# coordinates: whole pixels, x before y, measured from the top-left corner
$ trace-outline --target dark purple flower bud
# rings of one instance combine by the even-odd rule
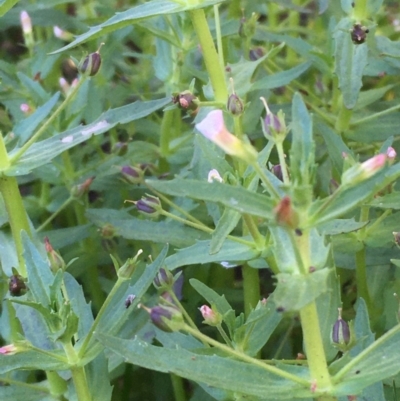
[[[166,290],[171,289],[174,283],[174,278],[172,273],[167,269],[161,268],[158,273],[154,279],[153,283],[156,288],[160,290]]]
[[[351,38],[354,44],[358,45],[364,43],[366,39],[369,32],[369,30],[365,27],[358,23],[357,23],[355,24],[354,24],[352,29],[351,32]]]
[[[333,327],[332,334],[332,342],[339,346],[345,346],[349,344],[351,338],[350,333],[350,329],[348,323],[342,319],[341,314],[341,308],[339,308],[339,316],[335,323]]]
[[[132,305],[133,302],[136,297],[135,295],[131,294],[129,295],[128,296],[125,301],[125,307],[128,308]]]
[[[282,169],[280,164],[273,166],[271,170],[274,175],[281,181],[283,181]]]
[[[26,287],[23,277],[17,274],[14,274],[10,277],[9,282],[9,291],[12,296],[16,296],[17,297],[22,295],[25,294],[27,288]]]
[[[133,167],[129,165],[128,165],[121,167],[121,172],[123,176],[129,183],[136,184],[141,183],[143,180],[144,173],[142,169],[138,167]]]
[[[281,128],[281,125],[279,120],[277,116],[272,113],[267,113],[267,114],[264,120],[264,127],[265,131],[268,135],[272,136],[272,129],[276,132],[280,132]]]
[[[163,306],[156,306],[150,309],[150,318],[152,323],[160,329],[167,332],[178,331],[182,326],[184,322],[183,317],[180,311],[175,308],[171,307]]]
[[[160,200],[158,198],[150,196],[145,196],[147,197],[144,197],[140,200],[136,202],[136,206],[137,210],[145,214],[151,215],[153,217],[157,217],[160,213],[162,209]]]
[[[231,112],[234,115],[239,115],[243,112],[244,108],[244,106],[242,100],[234,93],[229,96],[227,104],[227,110]]]
[[[101,47],[104,44],[101,44],[99,48],[96,52],[89,54],[83,61],[80,67],[80,71],[83,73],[86,73],[88,69],[88,72],[89,76],[94,76],[99,71],[101,64],[101,57],[99,52]]]
[[[282,110],[279,111],[277,115],[273,114],[270,110],[266,101],[262,96],[260,99],[264,104],[266,111],[266,116],[262,123],[262,127],[264,135],[267,139],[272,139],[282,141],[285,137],[287,133],[284,117]]]
[[[256,47],[258,48],[251,49],[249,52],[249,58],[251,61],[255,61],[259,59],[264,56],[264,50],[260,47]]]

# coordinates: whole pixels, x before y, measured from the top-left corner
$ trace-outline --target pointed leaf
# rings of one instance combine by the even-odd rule
[[[215,254],[219,252],[226,238],[237,225],[241,218],[241,214],[234,210],[226,208],[223,213],[212,235],[212,239],[210,245],[209,254]]]
[[[7,13],[18,1],[19,0],[3,0],[0,4],[0,17]]]

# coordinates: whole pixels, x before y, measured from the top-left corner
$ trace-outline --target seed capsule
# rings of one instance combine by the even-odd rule
[[[339,308],[339,316],[335,323],[333,327],[332,334],[332,342],[340,346],[348,345],[350,341],[350,331],[348,323],[342,319],[341,314],[341,308]]]
[[[101,61],[100,49],[103,44],[101,44],[99,48],[96,52],[92,53],[87,56],[86,57],[81,65],[80,70],[83,74],[84,73],[88,70],[89,67],[89,76],[93,76],[96,75],[100,68],[102,60]]]

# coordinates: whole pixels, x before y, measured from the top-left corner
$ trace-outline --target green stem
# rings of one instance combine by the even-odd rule
[[[173,388],[174,396],[174,400],[177,401],[186,401],[186,395],[184,387],[183,379],[181,377],[171,373],[170,375]]]
[[[310,384],[309,381],[302,378],[296,375],[282,370],[274,366],[268,365],[237,350],[233,349],[228,346],[221,343],[205,335],[198,331],[194,330],[186,324],[183,330],[192,335],[200,340],[205,342],[238,359],[251,364],[259,367],[269,373],[275,374],[279,377],[287,379],[305,386],[308,388]]]
[[[371,317],[371,300],[368,287],[366,265],[366,250],[364,246],[361,250],[357,251],[355,255],[356,269],[357,296],[363,298],[365,301],[369,312]]]
[[[254,240],[258,249],[263,250],[265,247],[265,237],[260,233],[256,224],[254,220],[254,217],[248,214],[243,214],[242,217],[248,231]]]
[[[251,310],[255,308],[261,297],[260,292],[260,285],[259,274],[258,269],[252,268],[246,263],[242,266],[243,284],[243,290],[244,306],[245,316],[248,316],[250,314]]]
[[[15,164],[26,151],[29,147],[33,145],[49,127],[65,108],[72,100],[75,96],[80,88],[86,80],[87,76],[86,75],[82,75],[79,80],[76,86],[73,87],[64,100],[58,107],[45,123],[39,129],[19,150],[10,157],[11,164]]]
[[[163,115],[160,132],[160,140],[159,145],[160,151],[160,155],[164,158],[168,156],[170,152],[169,145],[170,145],[172,129],[175,115],[175,110],[166,110]]]
[[[214,93],[215,100],[226,104],[228,95],[225,79],[225,75],[223,69],[220,65],[219,57],[215,48],[213,40],[207,22],[205,14],[203,9],[197,9],[189,11],[193,26],[199,40],[203,54],[205,65],[210,78],[211,83]]]
[[[367,19],[368,15],[367,8],[368,0],[357,0],[355,1],[354,2],[354,8],[353,15],[354,19],[360,22],[361,22]]]
[[[78,358],[82,359],[97,327],[100,322],[102,317],[108,306],[112,301],[114,296],[117,292],[120,287],[127,279],[119,277],[101,307],[91,327],[80,348],[78,354]]]
[[[59,376],[57,372],[50,371],[46,371],[46,375],[48,380],[50,389],[50,393],[55,396],[59,396],[63,394],[67,389],[67,385],[66,381]]]
[[[275,3],[271,1],[267,3],[267,7],[268,13],[267,12],[268,24],[268,28],[273,31],[278,27],[278,23],[279,19],[278,20],[279,14],[279,5],[275,4]]]
[[[43,230],[53,219],[57,217],[57,215],[67,207],[75,198],[71,196],[57,209],[59,210],[56,211],[45,220],[36,230],[36,232],[39,232]]]
[[[279,200],[280,198],[279,194],[278,193],[275,189],[262,169],[257,162],[256,162],[252,164],[252,166],[259,176],[261,180],[264,184],[267,190],[272,196],[275,200]]]
[[[328,393],[332,390],[332,386],[326,358],[320,329],[318,313],[315,300],[300,309],[300,315],[303,334],[303,339],[310,371],[311,378],[316,384],[318,392],[324,392]],[[306,268],[311,265],[310,256],[310,239],[308,230],[303,230],[303,235],[297,238],[298,251],[301,257],[303,266]],[[321,396],[319,400],[333,400],[337,398],[328,398],[331,396]]]
[[[12,234],[16,249],[18,261],[18,271],[21,276],[26,277],[27,275],[26,267],[23,252],[24,251],[22,242],[21,233],[22,230],[26,231],[30,236],[31,233],[27,214],[23,204],[22,198],[20,194],[16,177],[6,176],[0,176],[0,191],[3,197],[8,216],[9,222],[11,228]]]
[[[347,130],[348,130],[350,124],[350,120],[354,111],[351,109],[349,109],[345,106],[343,101],[343,97],[342,96],[340,101],[341,103],[338,118],[337,118],[335,126],[335,130],[340,134]]]
[[[184,308],[173,290],[168,291],[168,293],[171,297],[174,303],[175,304],[172,306],[177,306],[181,312],[188,323],[193,329],[198,330],[197,326],[196,325],[193,321],[190,316],[187,312],[185,308]]]
[[[89,389],[86,377],[86,373],[84,367],[71,367],[71,372],[73,381],[77,396],[78,401],[92,401],[92,398]]]
[[[363,123],[368,122],[375,119],[379,118],[383,116],[391,113],[400,109],[400,104],[397,104],[397,105],[379,112],[364,117],[352,122],[352,126],[356,126]]]
[[[216,33],[217,43],[218,53],[220,65],[220,66],[223,70],[225,65],[224,58],[222,41],[222,37],[220,21],[219,8],[219,4],[215,4],[213,8],[214,8],[214,16]]]
[[[216,327],[221,336],[229,347],[233,348],[233,345],[230,339],[223,328],[221,324],[218,324]]]
[[[276,142],[275,144],[277,151],[281,168],[283,180],[284,184],[288,184],[291,182],[290,181],[287,168],[285,156],[283,148],[283,143],[281,142]]]

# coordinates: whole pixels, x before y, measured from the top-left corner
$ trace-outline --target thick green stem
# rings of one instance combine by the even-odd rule
[[[313,301],[300,310],[301,323],[302,327],[304,344],[310,371],[310,375],[318,393],[323,392],[329,393],[332,389],[331,378],[329,372],[321,334],[317,309],[315,301]],[[303,266],[307,268],[311,265],[310,256],[310,239],[308,230],[304,230],[302,236],[298,237],[297,243],[299,253],[301,257]],[[321,396],[317,400],[335,400],[336,398],[329,396]]]
[[[203,9],[190,10],[189,14],[191,18],[193,26],[199,40],[203,54],[205,65],[210,78],[211,84],[214,92],[215,100],[226,104],[228,95],[223,68],[221,67],[220,62],[207,22],[205,14]]]
[[[184,387],[183,379],[175,374],[171,373],[170,375],[173,388],[174,396],[174,401],[186,401],[186,395]]]
[[[84,367],[72,367],[71,370],[72,377],[77,396],[78,400],[79,401],[92,401],[92,398],[89,389],[86,377],[86,373]]]
[[[244,307],[245,315],[248,316],[253,308],[255,308],[261,297],[260,292],[260,285],[259,274],[258,269],[253,268],[246,264],[244,264],[242,268],[243,282],[244,303]]]
[[[27,273],[26,270],[25,261],[23,255],[23,246],[21,236],[21,230],[25,230],[30,235],[31,235],[28,217],[25,210],[20,192],[19,191],[18,185],[16,177],[3,176],[0,177],[0,191],[3,197],[8,216],[14,242],[16,249],[18,261],[18,271],[21,276],[26,277]]]

